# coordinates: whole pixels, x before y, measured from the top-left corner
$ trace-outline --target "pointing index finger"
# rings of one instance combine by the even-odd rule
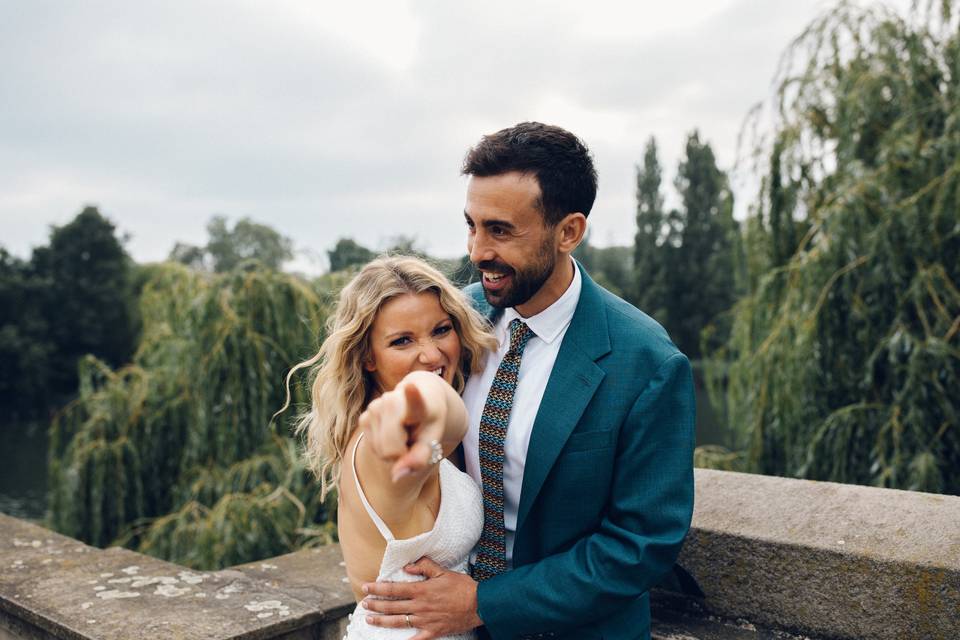
[[[424,400],[418,387],[414,384],[407,383],[404,387],[404,392],[406,403],[406,411],[405,424],[411,426],[420,424],[426,417],[426,408]]]

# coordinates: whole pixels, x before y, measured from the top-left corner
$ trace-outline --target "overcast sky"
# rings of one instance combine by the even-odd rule
[[[458,173],[463,154],[480,136],[525,119],[561,125],[582,137],[595,154],[601,190],[590,221],[595,245],[630,244],[634,228],[634,168],[650,135],[657,137],[669,189],[686,134],[696,127],[713,146],[724,169],[734,165],[738,130],[750,106],[770,96],[778,57],[794,36],[830,3],[811,0],[689,0],[452,2],[448,0],[362,2],[303,0],[192,2],[0,0],[0,244],[21,257],[47,239],[50,225],[67,223],[85,204],[95,204],[129,236],[128,250],[138,262],[164,259],[176,240],[203,245],[210,216],[251,217],[294,239],[297,249],[321,255],[344,235],[377,249],[399,234],[412,235],[432,254],[451,257],[466,251],[462,212],[465,181]],[[318,272],[325,263],[301,255],[293,267]]]

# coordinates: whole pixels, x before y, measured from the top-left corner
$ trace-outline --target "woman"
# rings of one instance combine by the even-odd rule
[[[423,579],[403,572],[403,567],[425,555],[451,570],[466,572],[469,553],[479,537],[483,522],[481,494],[472,480],[444,458],[454,450],[467,430],[466,410],[459,396],[467,375],[477,372],[483,350],[497,346],[483,319],[441,273],[417,258],[388,256],[371,262],[342,290],[327,338],[315,356],[293,368],[314,367],[311,411],[300,420],[297,431],[307,435],[307,460],[320,479],[322,497],[331,489],[338,489],[338,529],[350,584],[358,601],[364,598],[359,585],[377,580],[410,581]],[[366,611],[360,602],[348,627],[347,638],[408,638],[416,634],[416,616],[407,617],[408,629],[386,629],[366,625]]]

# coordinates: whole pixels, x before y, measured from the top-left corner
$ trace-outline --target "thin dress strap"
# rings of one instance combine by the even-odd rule
[[[355,461],[357,448],[364,434],[362,432],[358,437],[354,447],[351,460],[354,476],[357,491],[363,506],[380,533],[388,543],[394,540],[394,536],[387,525],[371,506],[367,499],[361,486],[357,472]]]

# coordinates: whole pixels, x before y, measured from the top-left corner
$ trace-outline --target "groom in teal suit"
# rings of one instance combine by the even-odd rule
[[[570,254],[583,239],[596,192],[596,174],[587,148],[564,129],[537,123],[523,123],[484,137],[468,154],[462,172],[469,177],[465,210],[470,258],[482,274],[482,281],[466,289],[479,309],[488,315],[502,345],[498,352],[488,354],[483,373],[469,381],[464,396],[472,421],[464,442],[465,467],[484,490],[485,526],[477,551],[473,577],[449,572],[426,558],[407,569],[428,578],[422,582],[365,584],[366,592],[392,600],[366,599],[372,623],[384,627],[417,627],[416,640],[442,637],[480,627],[481,634],[494,638],[650,638],[649,590],[673,565],[689,526],[693,503],[694,392],[689,362],[655,321],[593,282]],[[504,371],[515,374],[505,385]],[[499,420],[505,407],[508,421]]]

